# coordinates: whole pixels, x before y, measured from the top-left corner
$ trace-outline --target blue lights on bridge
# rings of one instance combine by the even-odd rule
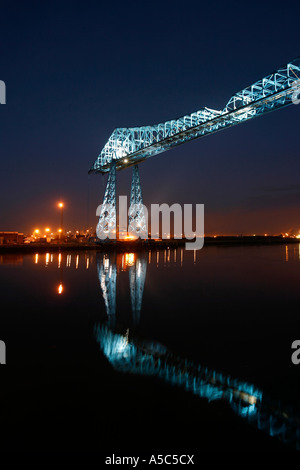
[[[233,95],[222,110],[216,110],[205,107],[197,111],[179,118],[154,125],[130,128],[118,128],[114,130],[98,157],[90,169],[89,173],[104,173],[109,171],[112,162],[116,162],[116,169],[120,170],[139,163],[150,157],[170,149],[175,146],[179,145],[194,139],[202,137],[231,126],[241,123],[258,116],[291,104],[295,93],[295,84],[300,78],[300,56],[279,69]]]

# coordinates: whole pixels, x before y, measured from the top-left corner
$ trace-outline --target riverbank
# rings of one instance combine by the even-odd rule
[[[38,252],[53,252],[90,250],[105,251],[118,251],[123,252],[145,250],[161,249],[183,247],[188,240],[183,239],[179,240],[170,239],[164,240],[150,240],[121,241],[115,240],[103,241],[88,243],[80,243],[68,242],[59,244],[43,243],[17,244],[10,244],[0,245],[0,254],[7,253],[18,253],[22,254]],[[215,237],[204,237],[204,246],[222,246],[259,245],[282,244],[300,243],[300,240],[293,237],[273,236],[219,236]]]

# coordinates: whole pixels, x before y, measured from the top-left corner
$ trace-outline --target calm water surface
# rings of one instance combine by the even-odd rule
[[[1,296],[0,337],[6,343],[8,364],[17,366],[8,370],[1,392],[6,428],[3,438],[7,446],[82,447],[137,454],[139,450],[164,453],[173,452],[196,453],[204,449],[232,448],[263,449],[295,448],[299,443],[299,417],[300,367],[291,363],[291,343],[299,338],[300,264],[300,244],[267,246],[206,247],[198,252],[188,252],[183,249],[133,253],[74,252],[0,256],[0,290]]]

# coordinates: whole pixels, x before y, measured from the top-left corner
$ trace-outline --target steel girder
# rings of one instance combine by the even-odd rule
[[[110,166],[110,170],[107,183],[103,202],[96,230],[97,237],[101,239],[112,238],[116,238],[116,166],[114,161],[112,161]]]
[[[119,128],[115,129],[96,160],[90,169],[88,173],[104,173],[109,171],[111,162],[115,161],[117,170],[121,170],[185,142],[208,135],[220,130],[246,121],[253,118],[288,105],[292,103],[292,97],[295,92],[295,84],[300,78],[300,56],[269,75],[242,90],[231,97],[223,110],[215,110],[205,107],[195,112],[177,119],[161,123],[156,125],[130,128]]]
[[[148,231],[145,210],[143,203],[141,187],[139,174],[138,165],[134,165],[132,175],[131,195],[130,200],[129,214],[129,218],[128,233],[137,237],[144,239],[148,238]]]

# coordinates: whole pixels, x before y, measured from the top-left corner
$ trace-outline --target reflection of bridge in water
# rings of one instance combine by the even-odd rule
[[[229,404],[233,411],[253,425],[270,435],[278,437],[285,443],[300,450],[300,418],[291,411],[290,407],[286,408],[268,397],[256,386],[181,358],[168,351],[164,346],[156,342],[142,341],[135,337],[131,337],[127,328],[125,335],[115,332],[116,318],[117,275],[120,270],[129,272],[129,279],[133,325],[137,326],[139,322],[147,267],[147,258],[142,254],[126,254],[118,256],[114,254],[97,256],[97,269],[107,314],[107,324],[95,325],[95,333],[101,349],[115,370],[119,372],[155,376],[173,385],[180,386],[202,398],[206,398],[210,402],[216,400],[224,400]]]
[[[124,271],[128,270],[129,274],[129,280],[132,316],[134,326],[138,326],[139,322],[147,267],[147,259],[145,255],[140,255],[138,256],[134,253],[124,253],[119,255],[113,254],[107,255],[99,254],[97,261],[97,267],[98,275],[102,291],[108,318],[109,326],[114,328],[116,320],[116,297],[117,271]]]

